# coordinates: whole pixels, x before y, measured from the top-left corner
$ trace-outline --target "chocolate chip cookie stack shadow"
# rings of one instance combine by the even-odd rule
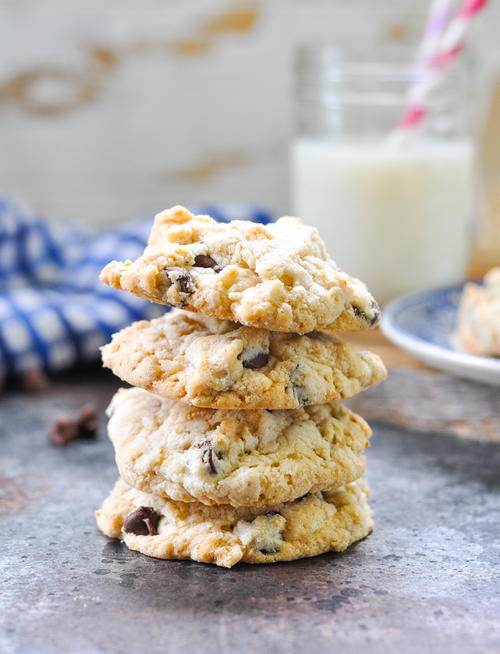
[[[103,363],[134,388],[118,390],[109,408],[109,435],[114,445],[120,478],[96,515],[99,528],[108,536],[123,539],[129,548],[157,558],[196,560],[229,567],[238,562],[271,563],[342,550],[371,532],[373,521],[368,503],[364,453],[371,433],[367,423],[339,402],[386,378],[385,366],[376,354],[357,351],[333,335],[343,331],[369,329],[378,323],[379,309],[363,283],[340,271],[329,257],[316,230],[289,216],[267,226],[244,221],[221,224],[206,216],[194,216],[180,206],[157,215],[145,253],[135,262],[110,262],[100,277],[107,285],[177,308],[156,320],[136,322],[120,332],[103,349]]]

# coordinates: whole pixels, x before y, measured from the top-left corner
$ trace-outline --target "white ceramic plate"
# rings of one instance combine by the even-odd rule
[[[457,307],[463,286],[456,286],[438,290],[404,296],[390,302],[383,310],[381,329],[388,339],[423,362],[431,366],[457,376],[492,385],[500,385],[500,359],[470,355],[456,350],[453,345],[453,335],[456,323]]]

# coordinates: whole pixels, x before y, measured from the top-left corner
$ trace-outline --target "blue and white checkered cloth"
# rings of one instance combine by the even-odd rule
[[[46,221],[5,197],[0,197],[0,374],[22,373],[32,370],[56,371],[78,363],[97,359],[99,347],[108,341],[113,333],[135,320],[152,318],[165,312],[167,308],[102,285],[98,278],[101,269],[112,259],[135,259],[143,252],[152,222],[152,218],[137,220],[100,235],[84,234],[67,226],[64,233],[56,233]],[[266,223],[270,221],[270,216],[256,207],[223,205],[215,207],[206,206],[192,208],[197,213],[205,213],[222,222],[235,219],[245,219]]]

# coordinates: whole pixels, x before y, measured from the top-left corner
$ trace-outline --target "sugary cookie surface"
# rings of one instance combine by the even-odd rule
[[[485,277],[483,286],[473,283],[469,283],[465,285],[460,302],[458,314],[458,322],[456,334],[456,344],[462,350],[469,353],[478,355],[500,357],[500,267],[492,269]]]
[[[134,388],[118,391],[110,406],[108,432],[115,448],[116,460],[120,475],[130,486],[163,497],[185,502],[198,501],[206,504],[263,505],[290,501],[307,493],[339,487],[360,477],[365,469],[365,452],[371,432],[364,420],[338,403],[320,405],[288,411],[232,411],[204,409],[160,398],[141,389]]]
[[[292,560],[316,555],[329,551],[341,551],[369,534],[373,526],[372,514],[367,502],[368,488],[365,481],[360,480],[336,491],[311,494],[293,502],[257,508],[224,506],[210,507],[197,503],[188,504],[166,500],[131,488],[119,479],[111,494],[96,513],[98,527],[107,536],[123,539],[129,548],[157,558],[172,559],[188,559],[230,567],[241,561],[252,563],[267,563]]]
[[[225,224],[217,222],[207,216],[195,216],[182,207],[175,207],[156,216],[147,248],[137,261],[112,262],[104,268],[100,278],[104,283],[158,303],[171,305],[208,316],[274,331],[304,333],[315,331],[361,330],[375,326],[380,318],[378,306],[363,283],[341,271],[328,256],[316,229],[305,225],[297,218],[285,217],[267,226],[246,221],[235,221]]]
[[[174,310],[155,320],[134,323],[114,336],[111,342],[102,349],[104,364],[123,380],[167,398],[180,400],[201,407],[232,409],[285,409],[334,401],[352,396],[385,378],[386,370],[380,358],[369,352],[360,352],[330,336],[316,332],[303,336],[242,326],[236,323],[207,318],[180,310]]]

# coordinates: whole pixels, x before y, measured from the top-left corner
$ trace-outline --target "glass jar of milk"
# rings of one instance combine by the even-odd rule
[[[414,71],[410,59],[391,52],[378,62],[360,58],[342,59],[332,46],[302,48],[298,54],[295,73],[296,134],[291,151],[292,212],[317,227],[339,266],[365,282],[382,303],[403,293],[460,282],[465,276],[471,236],[471,219],[475,185],[474,141],[469,131],[467,70],[462,62],[452,69],[429,103],[430,111],[420,128],[401,141],[390,138],[406,109],[405,99]]]

